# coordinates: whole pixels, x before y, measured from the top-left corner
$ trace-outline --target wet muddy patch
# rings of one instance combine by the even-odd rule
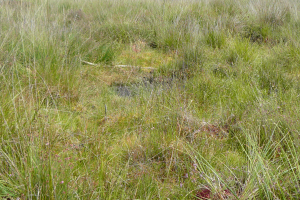
[[[127,84],[115,84],[111,86],[118,96],[123,97],[130,97],[139,96],[144,93],[154,92],[160,95],[170,90],[177,89],[183,89],[185,84],[181,81],[176,80],[171,78],[162,78],[144,77],[143,80],[137,83]]]
[[[118,96],[125,97],[131,97],[135,96],[137,91],[136,90],[136,89],[131,86],[121,85],[117,86],[115,86],[114,90],[115,89]]]

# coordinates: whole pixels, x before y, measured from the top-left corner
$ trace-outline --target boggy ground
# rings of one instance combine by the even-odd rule
[[[291,0],[268,1],[256,0],[252,1],[190,0],[182,1],[160,0],[96,0],[0,1],[0,92],[0,196],[5,199],[299,199],[299,181],[300,177],[299,156],[299,73],[300,54],[299,45],[299,2]]]

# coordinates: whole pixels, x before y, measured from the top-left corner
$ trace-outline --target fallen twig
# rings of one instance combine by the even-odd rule
[[[126,65],[115,65],[114,67],[129,68],[134,68],[149,69],[156,70],[156,68],[150,67],[142,67],[138,66]]]
[[[99,66],[97,64],[86,61],[82,60],[80,61],[84,64],[95,66]]]
[[[146,69],[155,70],[158,68],[150,67],[142,67],[138,66],[126,65],[122,65],[106,66],[105,65],[102,67],[112,67],[127,68],[135,68]],[[99,65],[94,63],[82,60],[80,61],[84,64],[85,64],[93,66],[99,66]]]

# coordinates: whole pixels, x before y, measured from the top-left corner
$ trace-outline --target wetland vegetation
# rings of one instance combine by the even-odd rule
[[[253,199],[300,199],[300,137],[300,94],[300,3],[295,0],[102,0],[0,0],[0,137],[0,197],[4,199]]]

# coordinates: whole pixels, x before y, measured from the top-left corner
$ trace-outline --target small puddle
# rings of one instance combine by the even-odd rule
[[[130,85],[122,85],[124,84],[116,85],[112,86],[112,87],[118,96],[123,97],[127,97],[131,98],[132,97],[141,95],[144,92],[150,92],[155,91],[160,95],[169,90],[176,89],[174,88],[180,89],[184,89],[184,84],[177,81],[171,80],[167,81],[163,80],[165,81],[154,81],[150,83],[149,81],[143,81],[139,83],[135,83]]]
[[[116,88],[117,95],[123,97],[131,97],[135,95],[134,89],[130,86],[118,85],[120,86],[115,86]]]

